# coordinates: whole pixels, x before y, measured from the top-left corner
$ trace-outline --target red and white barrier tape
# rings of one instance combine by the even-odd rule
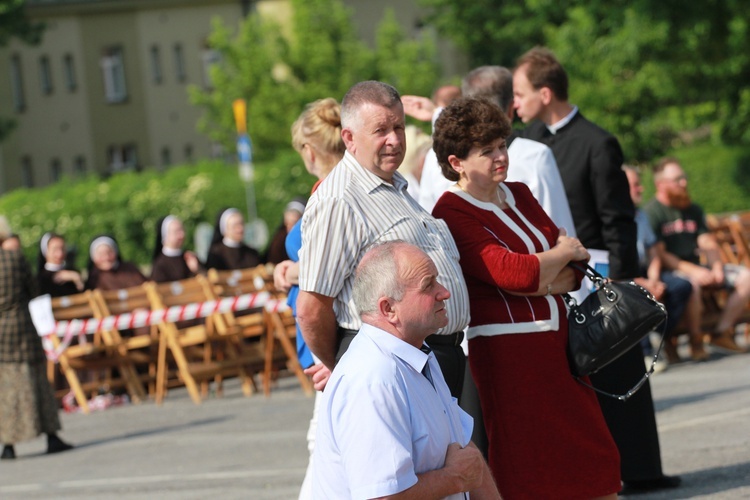
[[[164,322],[174,322],[206,317],[216,313],[221,313],[239,311],[262,307],[268,312],[279,312],[289,308],[285,300],[272,299],[268,292],[261,292],[254,294],[246,294],[198,303],[182,305],[159,310],[140,310],[102,318],[93,318],[80,320],[60,321],[55,323],[55,331],[41,334],[46,355],[49,360],[56,362],[60,355],[70,344],[74,337],[78,336],[80,344],[86,344],[86,334],[93,334],[103,330],[122,329],[131,329],[158,324]],[[62,338],[60,345],[55,349],[50,338],[53,334]]]

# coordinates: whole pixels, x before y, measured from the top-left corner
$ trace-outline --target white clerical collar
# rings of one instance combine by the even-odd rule
[[[578,107],[574,105],[570,113],[562,119],[555,123],[547,126],[548,130],[553,134],[556,134],[556,132],[569,123],[574,117],[578,111]]]
[[[65,266],[65,261],[60,264],[55,264],[47,262],[44,265],[45,270],[52,272],[55,272],[63,270]]]
[[[232,248],[239,248],[241,245],[241,243],[230,239],[225,237],[222,241],[225,246]]]
[[[178,257],[182,255],[182,250],[179,248],[171,248],[164,246],[163,245],[162,252],[163,254],[168,257]]]

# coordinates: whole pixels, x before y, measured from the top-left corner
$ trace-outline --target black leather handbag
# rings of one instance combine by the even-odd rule
[[[632,281],[611,281],[589,266],[583,267],[576,264],[569,264],[583,273],[593,282],[596,289],[579,304],[569,294],[564,296],[569,308],[568,317],[569,338],[568,343],[568,357],[571,371],[575,377],[583,377],[595,373],[631,349],[652,331],[665,322],[667,315],[665,307],[646,290]],[[624,395],[619,396],[604,392],[592,387],[596,391],[624,401],[637,391],[653,371],[653,366],[658,356],[658,350],[651,368],[637,385]]]

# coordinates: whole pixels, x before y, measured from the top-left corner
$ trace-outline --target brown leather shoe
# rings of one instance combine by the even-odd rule
[[[747,349],[740,346],[735,342],[732,336],[723,335],[713,335],[710,343],[711,347],[723,351],[730,353],[746,353]]]

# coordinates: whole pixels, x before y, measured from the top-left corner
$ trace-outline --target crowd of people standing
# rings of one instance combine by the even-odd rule
[[[569,101],[567,73],[551,51],[536,47],[520,57],[514,69],[486,65],[467,73],[460,87],[444,86],[431,97],[401,96],[393,86],[373,80],[354,84],[339,103],[331,97],[309,103],[292,127],[292,142],[309,172],[318,178],[307,203],[297,199],[287,206],[282,223],[265,256],[245,244],[243,214],[233,207],[220,211],[206,262],[184,249],[185,233],[181,220],[171,215],[159,219],[150,277],[122,257],[113,235],[99,235],[91,241],[86,277],[70,265],[63,236],[47,232],[40,242],[38,290],[58,297],[93,288],[118,289],[146,282],[182,280],[208,269],[241,269],[272,261],[276,286],[287,291],[297,322],[298,357],[318,392],[308,434],[311,459],[299,498],[371,498],[405,493],[456,498],[468,491],[475,498],[615,498],[620,491],[644,491],[678,487],[681,478],[663,473],[650,383],[625,403],[598,394],[571,377],[567,357],[567,309],[562,295],[580,290],[582,274],[568,265],[588,261],[593,250],[606,256],[609,278],[635,280],[668,306],[667,358],[679,363],[675,330],[680,321],[687,323],[691,359],[704,362],[708,356],[700,323],[702,289],[730,287],[729,301],[714,332],[708,332],[709,347],[735,353],[746,352],[734,339],[734,325],[750,299],[750,269],[723,264],[701,208],[691,201],[680,162],[670,157],[655,164],[656,197],[644,205],[638,169],[625,165],[618,138],[590,121]],[[623,393],[643,374],[644,343],[585,380],[604,392]],[[406,115],[433,123],[431,150],[420,140],[417,168],[409,166],[409,180],[399,172],[407,151]],[[40,403],[35,428],[21,432],[0,425],[0,440],[7,445],[45,431],[50,437],[50,452],[68,448],[55,434],[60,425]],[[39,353],[35,343],[28,359],[11,359],[0,350],[0,363],[24,366],[40,394]],[[21,278],[31,279],[17,250],[0,252]],[[13,284],[7,292],[22,304],[35,293]],[[527,125],[514,131],[514,115]]]
[[[582,276],[566,264],[589,259],[589,249],[606,255],[609,279],[634,279],[669,304],[668,335],[683,316],[690,322],[701,286],[731,286],[733,291],[725,316],[710,337],[710,348],[745,352],[734,340],[734,324],[750,298],[745,292],[746,269],[721,265],[701,211],[690,203],[672,204],[688,184],[675,159],[665,174],[656,166],[657,198],[638,213],[618,139],[590,121],[569,100],[566,70],[549,50],[537,47],[522,56],[513,70],[489,65],[471,71],[463,81],[462,94],[438,105],[429,98],[398,95],[396,89],[380,82],[361,82],[350,89],[341,104],[341,136],[346,147],[342,160],[313,194],[301,222],[301,246],[295,271],[300,342],[313,353],[316,389],[325,389],[316,409],[317,431],[306,485],[312,482],[312,495],[373,496],[422,491],[422,480],[443,467],[425,466],[424,450],[412,440],[413,455],[387,464],[391,454],[424,431],[415,426],[397,429],[392,422],[413,422],[417,397],[396,357],[416,369],[423,364],[393,345],[385,332],[418,349],[410,328],[432,324],[421,350],[435,357],[448,390],[474,418],[471,435],[477,437],[497,490],[480,481],[467,488],[476,497],[614,497],[619,493],[679,487],[680,478],[663,473],[652,397],[648,382],[626,403],[602,396],[572,379],[566,358],[567,314],[561,295],[579,289]],[[417,201],[398,170],[406,151],[405,114],[433,123],[433,148],[422,158]],[[410,255],[410,245],[417,247],[432,265],[439,288],[430,280],[408,286],[411,267],[398,262],[400,285],[373,280],[369,253]],[[624,392],[644,374],[644,350],[638,346],[590,378],[592,385],[607,392]],[[413,290],[436,307],[419,317],[411,317],[401,305]],[[692,360],[707,359],[702,331],[689,337]],[[376,344],[389,371],[374,372],[364,353]],[[380,296],[377,307],[358,298],[358,285]],[[377,438],[363,452],[358,436],[379,428]],[[452,466],[452,448],[437,450],[445,469]],[[449,432],[466,450],[477,446],[454,429]],[[393,270],[386,257],[378,256],[383,281]],[[657,202],[674,209],[659,223]],[[363,372],[380,387],[358,385]],[[468,336],[468,367],[459,347]],[[528,126],[512,131],[514,113]],[[404,420],[405,409],[390,399],[408,401],[410,416]],[[706,268],[697,259],[702,248],[709,254]],[[681,254],[669,238],[680,232]],[[675,354],[678,341],[672,335],[667,353]],[[435,329],[435,314],[447,316],[445,323]]]

